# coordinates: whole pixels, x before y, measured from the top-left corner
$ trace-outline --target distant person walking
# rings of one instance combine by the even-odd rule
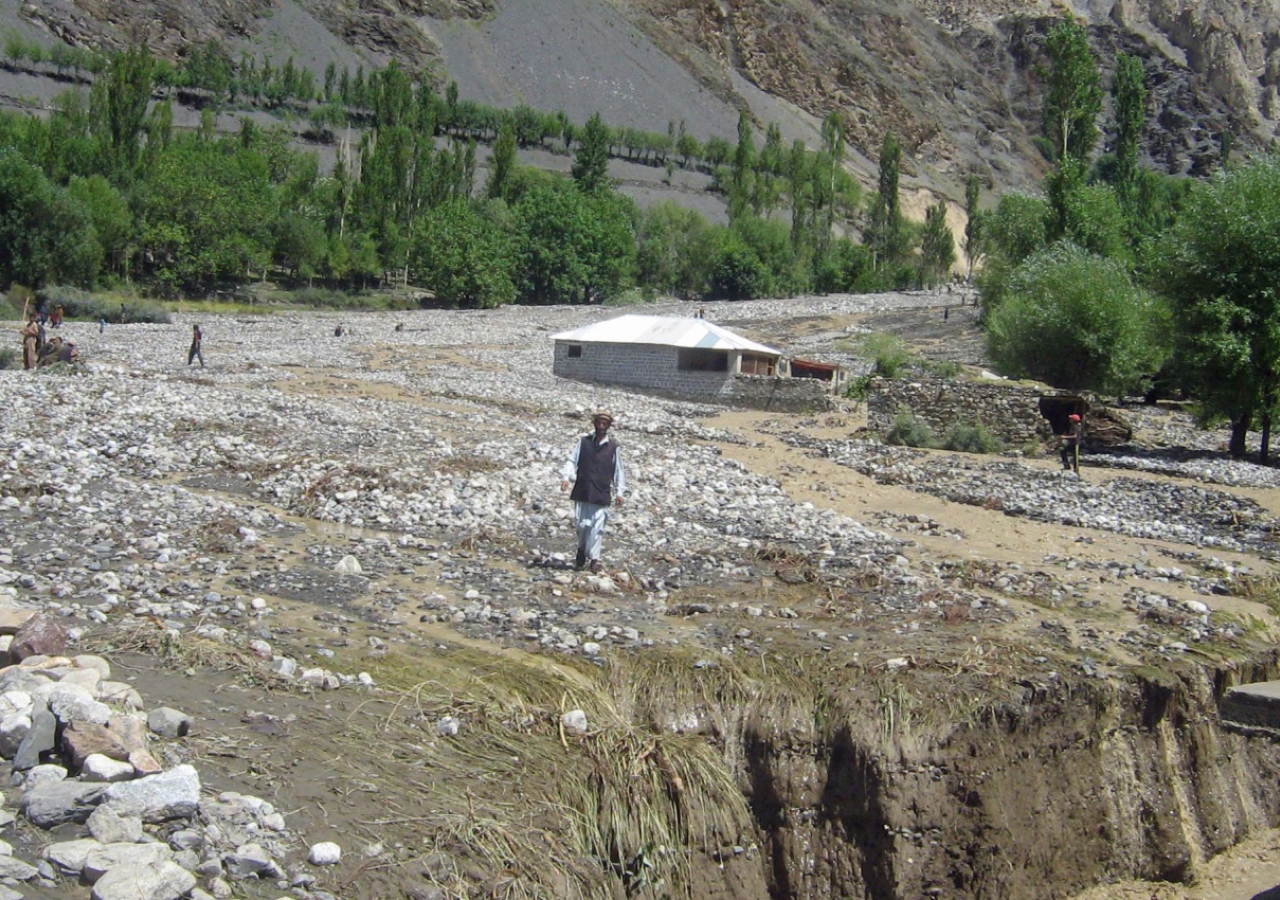
[[[188,366],[190,366],[194,360],[199,359],[201,368],[205,368],[202,352],[202,332],[199,325],[193,325],[192,341],[191,342],[188,355]]]
[[[1073,471],[1079,475],[1079,452],[1081,448],[1083,433],[1083,425],[1081,416],[1073,413],[1069,417],[1069,430],[1062,435],[1062,444],[1060,454],[1064,470]]]
[[[609,412],[601,410],[592,415],[593,432],[583,436],[574,446],[562,469],[562,490],[568,490],[573,486],[570,498],[574,503],[574,517],[578,543],[574,567],[579,570],[588,565],[593,573],[599,573],[603,567],[601,560],[602,542],[611,504],[622,506],[627,487],[620,446],[607,433],[614,419]]]
[[[99,326],[100,334],[104,334],[105,330],[106,321],[105,317],[100,317],[98,322]]]

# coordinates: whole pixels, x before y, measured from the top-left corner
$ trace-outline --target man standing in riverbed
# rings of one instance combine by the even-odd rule
[[[601,560],[602,541],[611,503],[622,507],[626,490],[626,479],[619,445],[607,435],[613,420],[612,414],[602,410],[594,413],[592,419],[594,431],[582,437],[574,447],[562,469],[562,490],[568,490],[573,482],[570,499],[574,501],[574,514],[578,543],[575,561],[575,570],[588,565],[593,573],[599,573],[603,567]]]
[[[1079,476],[1079,453],[1083,435],[1083,427],[1081,415],[1073,413],[1069,417],[1069,427],[1067,432],[1062,435],[1062,442],[1060,454],[1064,470],[1073,471]]]
[[[201,369],[205,367],[202,351],[202,332],[199,325],[193,325],[192,339],[188,355],[188,366],[190,366],[195,359],[199,359]]]

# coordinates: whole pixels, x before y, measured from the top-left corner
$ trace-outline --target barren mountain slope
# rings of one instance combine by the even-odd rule
[[[1216,157],[1216,133],[1229,126],[1246,146],[1270,141],[1278,121],[1280,0],[1077,0],[1072,4],[1017,0],[400,0],[240,0],[182,2],[171,0],[31,0],[21,6],[20,30],[82,45],[115,47],[141,39],[168,56],[180,57],[193,42],[215,38],[232,47],[280,57],[290,54],[318,69],[326,62],[380,64],[393,57],[442,80],[457,79],[461,95],[496,104],[562,108],[579,120],[598,108],[614,123],[664,131],[668,122],[684,120],[695,133],[731,136],[738,109],[749,109],[762,125],[776,120],[787,138],[814,141],[814,123],[835,109],[845,116],[850,148],[862,161],[873,159],[886,128],[895,130],[908,149],[908,174],[954,199],[957,182],[972,171],[988,177],[993,187],[1028,184],[1043,164],[1031,140],[1038,133],[1043,35],[1066,5],[1087,19],[1105,71],[1120,51],[1141,55],[1148,66],[1151,92],[1147,153],[1167,171],[1197,171]]]

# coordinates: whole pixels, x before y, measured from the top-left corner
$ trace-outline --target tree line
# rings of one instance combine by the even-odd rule
[[[1202,424],[1230,423],[1230,453],[1243,457],[1249,430],[1261,428],[1261,461],[1268,461],[1271,427],[1280,397],[1280,195],[1280,157],[1275,150],[1241,161],[1232,160],[1230,132],[1221,133],[1218,169],[1204,181],[1159,173],[1140,164],[1139,151],[1148,108],[1145,71],[1139,59],[1121,53],[1106,89],[1084,25],[1068,17],[1047,33],[1043,149],[1053,167],[1038,192],[1006,192],[989,212],[972,209],[963,245],[972,262],[982,261],[979,279],[991,355],[1005,374],[1040,379],[1059,387],[1094,390],[1107,395],[1181,393],[1194,397]],[[1099,121],[1109,89],[1112,118],[1101,153]]]
[[[486,119],[451,86],[442,96],[395,64],[357,79],[365,123],[354,141],[340,143],[332,171],[322,175],[316,152],[298,148],[288,127],[261,128],[246,116],[235,133],[218,133],[212,106],[205,106],[198,129],[174,129],[172,100],[156,87],[168,68],[141,46],[113,56],[88,88],[59,94],[47,119],[16,113],[0,114],[0,205],[12,212],[0,221],[0,283],[92,285],[128,281],[163,294],[198,293],[222,285],[271,277],[344,289],[389,283],[414,284],[434,291],[440,302],[462,306],[595,302],[627,291],[734,298],[781,296],[809,290],[868,290],[925,283],[945,276],[955,251],[941,216],[920,231],[902,222],[891,195],[876,244],[853,239],[868,202],[842,165],[845,138],[837,116],[827,118],[820,148],[811,150],[798,140],[787,147],[775,125],[758,146],[750,118],[741,116],[736,143],[695,140],[674,124],[666,144],[649,146],[631,130],[610,128],[597,113],[580,127],[521,107]],[[730,223],[725,227],[669,202],[641,211],[607,176],[608,159],[620,152],[639,158],[670,154],[713,161],[712,183],[728,202]],[[549,128],[573,151],[569,178],[518,164],[517,148],[547,139]],[[182,70],[206,89],[227,74],[225,59],[196,47]],[[477,135],[493,132],[487,179],[477,183]],[[319,91],[342,91],[343,77],[327,72]],[[933,249],[917,259],[913,247],[921,243]]]

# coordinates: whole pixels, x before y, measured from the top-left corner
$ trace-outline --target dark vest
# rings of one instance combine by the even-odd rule
[[[607,507],[612,501],[612,489],[618,444],[611,438],[603,444],[597,444],[594,434],[585,435],[581,440],[579,450],[576,480],[570,496],[572,501],[580,501]]]

